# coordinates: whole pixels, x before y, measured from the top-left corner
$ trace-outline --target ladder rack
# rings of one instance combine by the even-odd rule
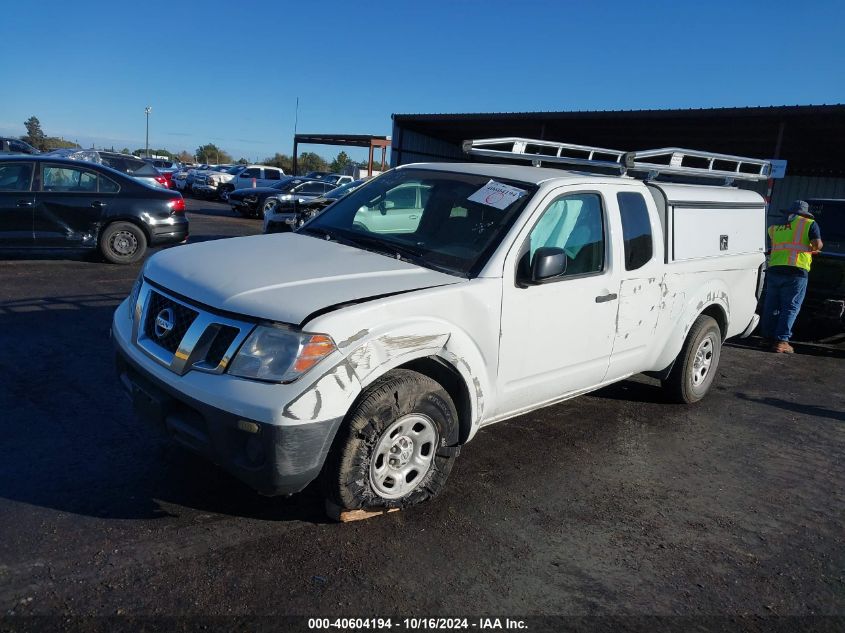
[[[529,160],[537,167],[542,163],[554,163],[592,167],[612,168],[621,174],[625,172],[623,161],[626,151],[564,143],[515,137],[484,139],[463,141],[463,151],[468,154],[498,158]]]
[[[629,152],[625,158],[626,168],[630,170],[644,171],[655,175],[664,174],[746,180],[766,180],[771,172],[771,162],[766,160],[678,148],[662,148],[658,149]]]
[[[710,152],[677,148],[665,148],[629,152],[604,148],[517,137],[467,140],[463,142],[463,151],[470,155],[531,162],[535,166],[550,163],[575,166],[590,169],[613,170],[621,175],[625,174],[650,180],[662,175],[718,179],[729,185],[735,180],[766,180],[771,172],[771,161]]]

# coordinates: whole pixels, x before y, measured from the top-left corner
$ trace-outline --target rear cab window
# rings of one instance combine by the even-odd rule
[[[653,242],[650,218],[646,202],[642,194],[635,192],[619,192],[617,196],[623,231],[625,270],[630,271],[640,268],[650,261],[653,255]]]

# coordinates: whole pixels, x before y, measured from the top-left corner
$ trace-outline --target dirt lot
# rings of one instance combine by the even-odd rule
[[[445,493],[433,504],[345,526],[328,522],[313,490],[285,500],[261,498],[216,468],[170,445],[136,421],[115,377],[108,334],[112,310],[128,292],[138,269],[113,266],[67,255],[16,255],[0,260],[0,613],[8,615],[441,615],[753,615],[845,615],[845,353],[842,349],[799,345],[795,357],[765,353],[746,343],[725,348],[717,387],[704,402],[692,407],[665,404],[654,380],[636,379],[484,430],[463,450]],[[259,221],[236,218],[223,205],[190,202],[193,241],[259,232]],[[29,622],[6,617],[0,629]],[[764,630],[774,621],[753,619]]]

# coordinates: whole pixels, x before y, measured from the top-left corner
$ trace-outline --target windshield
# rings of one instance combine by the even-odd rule
[[[283,177],[280,181],[272,184],[270,188],[284,192],[287,192],[304,182],[302,178],[294,177]]]
[[[391,171],[362,186],[336,202],[299,230],[304,234],[337,241],[402,259],[427,267],[458,275],[470,277],[477,275],[505,233],[536,190],[536,185],[521,182],[493,180],[488,176],[409,168]]]
[[[324,198],[335,199],[340,198],[352,190],[360,186],[365,181],[359,180],[344,184],[331,190],[324,194]]]

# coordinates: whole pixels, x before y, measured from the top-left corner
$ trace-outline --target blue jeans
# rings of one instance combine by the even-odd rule
[[[799,312],[806,293],[808,279],[804,276],[782,274],[775,272],[769,272],[766,277],[766,286],[761,328],[763,337],[780,341],[788,341],[792,335],[792,328]]]

